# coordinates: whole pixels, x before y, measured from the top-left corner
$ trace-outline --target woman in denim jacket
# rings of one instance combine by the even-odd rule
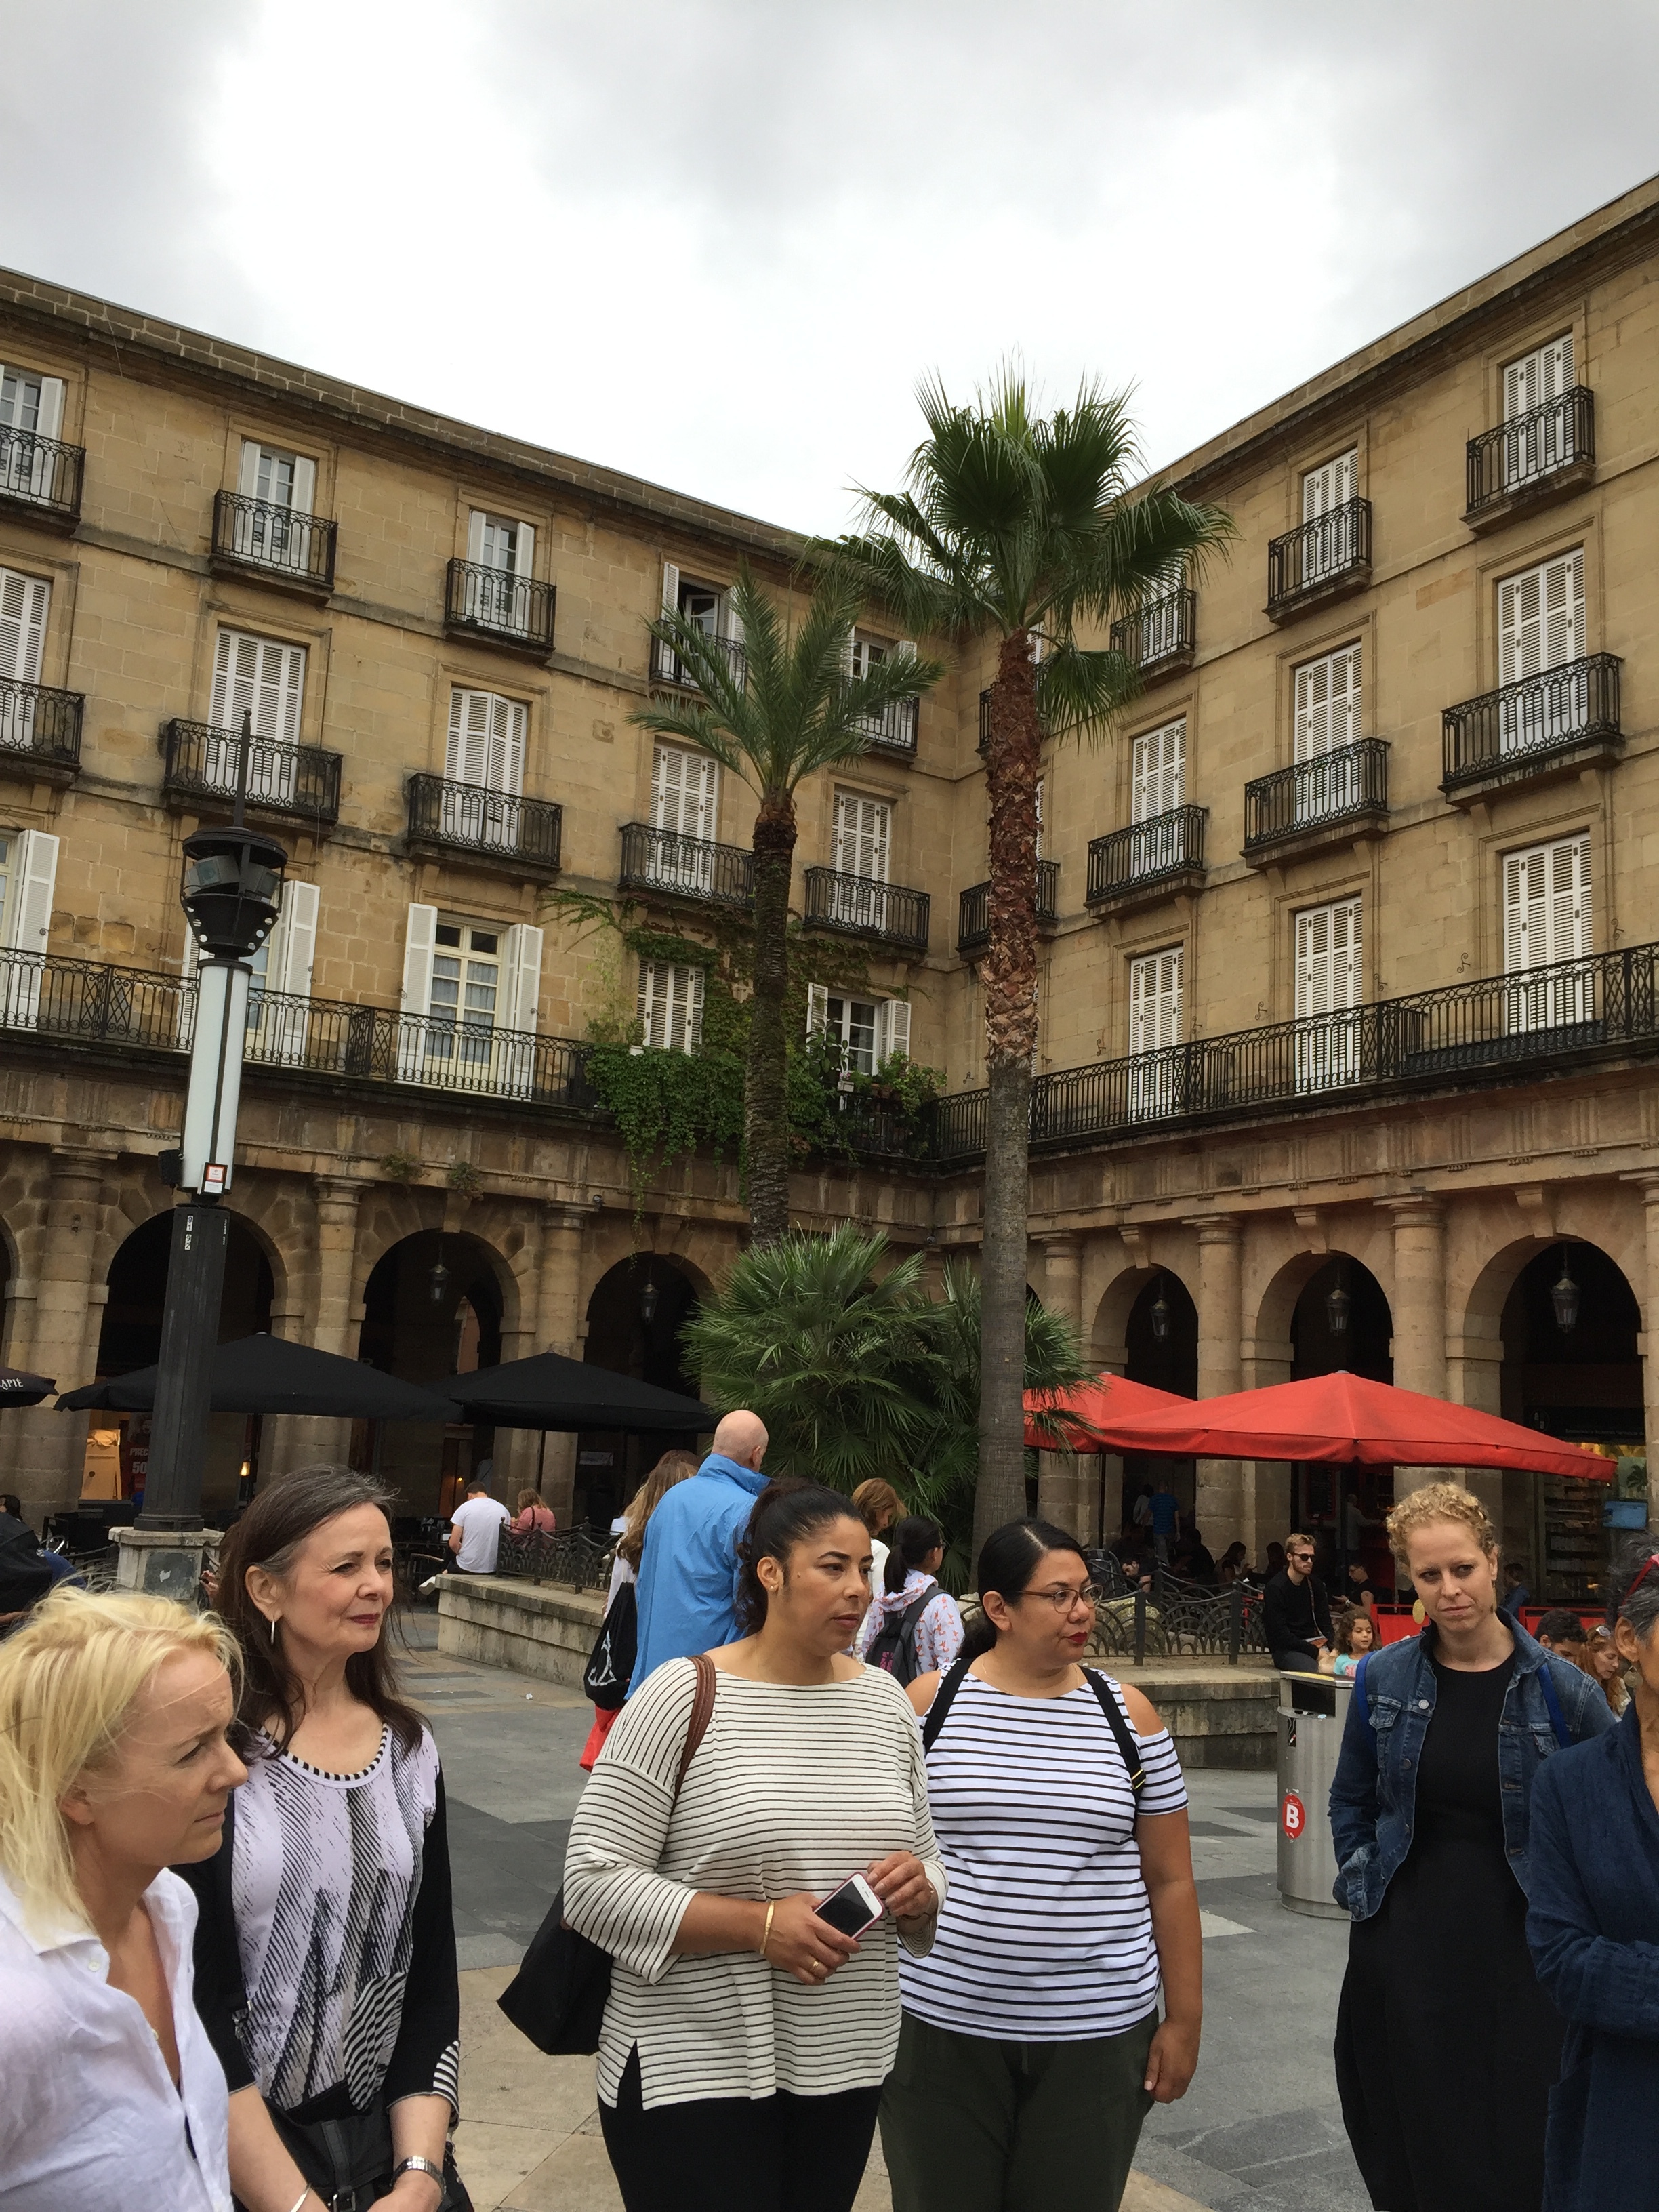
[[[1454,1484],[1437,1482],[1411,1493],[1389,1516],[1389,1543],[1415,1586],[1429,1621],[1424,1633],[1370,1656],[1351,1701],[1329,1809],[1339,1871],[1334,1894],[1352,1915],[1349,1960],[1339,2012],[1334,2058],[1346,2127],[1374,2205],[1386,2212],[1538,2212],[1543,2200],[1545,2104],[1559,2069],[1563,2025],[1536,1982],[1526,1942],[1529,1802],[1534,1777],[1558,1749],[1609,1729],[1613,1719],[1598,1684],[1550,1654],[1498,1612],[1496,1534],[1478,1498]]]

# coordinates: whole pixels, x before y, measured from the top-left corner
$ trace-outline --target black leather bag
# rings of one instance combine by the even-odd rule
[[[565,1923],[561,1889],[526,1951],[519,1972],[496,2001],[503,2013],[538,2049],[550,2055],[591,2055],[598,2050],[611,1972],[611,1955]],[[715,1696],[715,1670],[706,1656],[694,1658],[698,1680],[672,1796],[677,1802],[692,1759],[705,1734]]]
[[[278,2132],[308,2185],[333,2212],[357,2212],[391,2193],[396,2161],[388,2114],[383,2106],[342,2118],[301,2123],[268,2106]],[[453,2145],[446,2144],[443,2160],[444,2190],[437,2212],[474,2212],[472,2203],[457,2169]]]

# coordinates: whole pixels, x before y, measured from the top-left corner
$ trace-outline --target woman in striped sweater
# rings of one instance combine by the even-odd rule
[[[773,1483],[757,1498],[740,1552],[739,1640],[711,1654],[715,1692],[705,1729],[674,1795],[699,1683],[696,1663],[678,1659],[653,1671],[610,1735],[571,1827],[564,1892],[568,1921],[611,1954],[614,1967],[597,2063],[602,2129],[627,2212],[846,2212],[859,2189],[898,2033],[897,1948],[926,1953],[945,1887],[931,1828],[919,1735],[904,1692],[891,1676],[846,1656],[867,1603],[870,1537],[844,1498],[813,1485]],[[854,1873],[865,1874],[884,1910],[856,1942],[816,1917],[816,1905]]]

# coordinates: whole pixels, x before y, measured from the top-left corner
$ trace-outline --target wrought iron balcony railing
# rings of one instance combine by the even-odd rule
[[[1620,740],[1620,659],[1603,653],[1575,660],[1443,711],[1443,790],[1449,796],[1460,788],[1495,778],[1522,775],[1587,744]]]
[[[255,737],[249,743],[246,787],[246,803],[252,808],[331,825],[338,819],[342,756],[326,750]],[[169,797],[234,805],[238,783],[241,741],[239,731],[174,718],[163,725],[163,790]]]
[[[1149,600],[1132,614],[1112,623],[1109,636],[1111,650],[1122,653],[1134,664],[1144,678],[1189,665],[1195,649],[1196,592],[1184,586]]]
[[[65,690],[5,680],[0,682],[0,753],[6,763],[72,772],[79,767],[84,695]]]
[[[0,502],[15,511],[32,512],[41,519],[71,527],[79,516],[84,459],[84,449],[15,428],[0,427]]]
[[[560,869],[562,807],[556,804],[532,799],[420,772],[408,778],[408,835],[410,843],[481,855],[496,862],[550,874]]]
[[[1365,580],[1371,562],[1371,503],[1366,499],[1356,498],[1331,507],[1327,513],[1269,542],[1267,611],[1271,616],[1292,610],[1300,603]]]
[[[695,674],[689,664],[682,660],[671,646],[653,635],[651,639],[650,674],[653,681],[670,683],[698,689]],[[746,676],[746,650],[740,641],[728,638],[711,637],[708,643],[728,661],[734,678],[741,682]]]
[[[929,935],[930,898],[927,893],[823,867],[809,867],[805,872],[806,899],[805,920],[809,925],[876,940],[901,949],[926,951]]]
[[[188,1048],[195,1002],[195,983],[179,975],[0,949],[0,1027],[25,1030],[94,1044],[107,1043],[132,1048],[182,1051]]]
[[[556,596],[555,586],[505,570],[453,558],[447,568],[446,622],[448,628],[471,632],[541,653],[550,651],[553,644]]]
[[[1245,784],[1245,853],[1313,830],[1387,812],[1388,744],[1376,738],[1367,738],[1296,763]]]
[[[1516,498],[1544,489],[1564,473],[1595,464],[1594,398],[1589,387],[1578,386],[1469,440],[1467,448],[1467,519],[1474,520],[1490,507],[1506,505]]]
[[[958,951],[968,951],[987,944],[990,937],[990,883],[987,881],[964,890],[959,896]],[[1036,908],[1038,928],[1053,926],[1057,919],[1059,863],[1050,860],[1039,860],[1036,865]]]
[[[636,823],[628,823],[623,829],[619,887],[738,908],[748,908],[754,900],[753,854],[746,850]]]
[[[920,700],[911,697],[890,702],[881,714],[863,717],[860,723],[874,749],[913,757],[916,750]]]
[[[213,548],[214,560],[325,595],[333,589],[337,526],[334,521],[222,489],[215,495]]]
[[[1188,805],[1092,840],[1089,845],[1086,903],[1098,903],[1176,878],[1201,872],[1204,867],[1204,835],[1208,810]]]

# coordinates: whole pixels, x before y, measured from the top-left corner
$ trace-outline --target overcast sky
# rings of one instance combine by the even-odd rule
[[[964,393],[1014,349],[1051,398],[1088,373],[1134,386],[1148,459],[1167,460],[1409,315],[1659,169],[1659,8],[1644,0],[1394,0],[1384,9],[1278,0],[1167,0],[1151,7],[1051,0],[611,0],[604,7],[541,0],[0,0],[0,261],[789,526],[837,529],[848,520],[849,483],[894,483],[918,434],[914,386],[930,369]]]

